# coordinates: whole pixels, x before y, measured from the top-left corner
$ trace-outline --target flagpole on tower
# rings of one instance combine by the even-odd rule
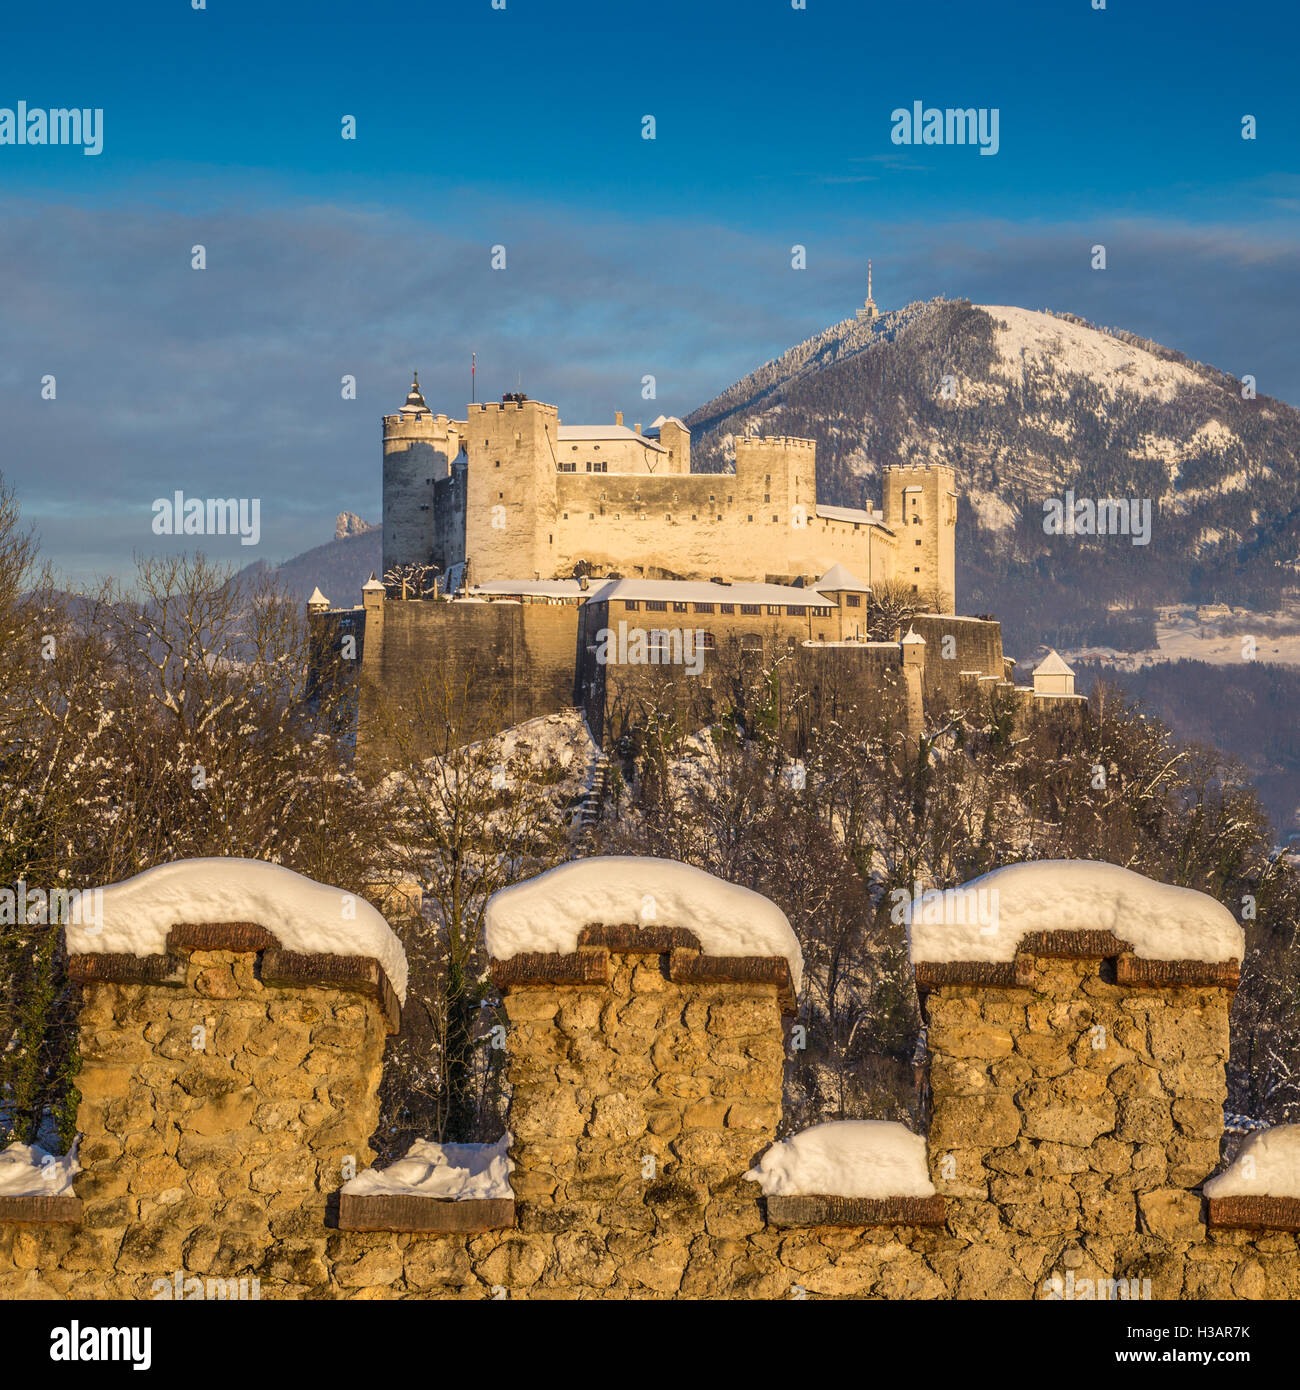
[[[476,402],[475,388],[476,384],[475,378],[476,370],[476,352],[472,353],[471,372],[471,404]]]

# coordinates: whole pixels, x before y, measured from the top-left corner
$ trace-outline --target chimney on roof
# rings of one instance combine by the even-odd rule
[[[622,428],[624,419],[622,411],[615,411],[615,425]]]
[[[642,431],[642,425],[639,422],[634,425],[635,434],[640,435]]]

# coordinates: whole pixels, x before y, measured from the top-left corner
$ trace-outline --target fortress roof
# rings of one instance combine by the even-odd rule
[[[588,582],[588,587],[584,591],[579,580],[575,578],[541,580],[541,579],[496,580],[470,586],[469,593],[474,596],[490,597],[535,596],[587,598],[608,581],[600,577],[592,577]]]
[[[815,509],[818,516],[841,521],[859,524],[867,524],[879,526],[884,529],[883,519],[872,512],[861,509],[847,508],[818,504]]]
[[[1049,649],[1048,655],[1034,670],[1033,674],[1056,675],[1074,675],[1075,673],[1054,649]]]
[[[816,587],[826,593],[842,591],[869,593],[871,589],[858,579],[840,563],[835,563],[818,582]]]
[[[655,452],[667,452],[665,446],[652,439],[625,426],[617,425],[579,425],[573,426],[559,425],[557,432],[557,442],[596,441],[614,440],[621,441],[634,441]]]
[[[816,589],[754,582],[740,582],[717,584],[710,581],[687,581],[640,579],[608,580],[604,585],[590,594],[591,601],[605,602],[610,600],[745,603],[743,604],[814,606],[831,608],[835,606],[830,598]]]

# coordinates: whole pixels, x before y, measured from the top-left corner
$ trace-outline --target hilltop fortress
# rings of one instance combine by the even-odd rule
[[[471,404],[463,422],[430,410],[415,379],[402,409],[383,418],[383,573],[366,584],[359,609],[335,609],[318,589],[308,604],[321,646],[360,657],[359,744],[375,754],[390,740],[380,727],[414,729],[427,683],[469,679],[500,729],[576,706],[603,747],[672,707],[682,727],[701,727],[724,715],[733,680],[757,679],[779,659],[811,690],[813,721],[849,700],[879,707],[911,739],[924,728],[926,708],[987,706],[994,697],[1012,701],[1023,718],[1046,709],[1080,712],[1071,670],[1053,654],[1034,674],[1033,687],[1015,686],[996,620],[957,616],[955,586],[956,479],[951,467],[885,467],[881,508],[844,508],[818,502],[813,441],[788,437],[738,438],[733,473],[692,473],[690,432],[680,419],[662,416],[644,431],[639,424],[562,426],[556,407],[510,392],[499,403]],[[908,613],[904,625],[881,630],[881,611]]]
[[[410,565],[436,565],[447,589],[508,579],[571,578],[579,566],[592,574],[671,580],[727,579],[777,584],[809,583],[840,563],[868,585],[903,583],[938,612],[955,611],[956,477],[950,467],[887,467],[880,510],[827,506],[817,499],[814,441],[781,436],[736,439],[734,473],[692,473],[690,431],[678,418],[661,416],[647,429],[625,426],[620,412],[611,425],[563,425],[556,407],[511,392],[498,403],[471,404],[463,422],[429,411],[416,379],[401,410],[383,421],[383,566],[385,574]]]

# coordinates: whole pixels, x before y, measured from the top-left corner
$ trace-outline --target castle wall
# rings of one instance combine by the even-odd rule
[[[403,1199],[383,1229],[334,1216],[333,1195],[376,1122],[379,1049],[394,1018],[390,1000],[341,981],[336,957],[310,957],[290,983],[254,924],[196,928],[227,944],[200,941],[169,980],[146,960],[106,956],[83,986],[80,1210],[55,1226],[0,1213],[0,1297],[171,1297],[174,1270],[187,1279],[258,1279],[261,1298],[791,1298],[1025,1299],[1119,1297],[1293,1299],[1300,1295],[1300,1239],[1293,1230],[1209,1223],[1199,1184],[1219,1165],[1232,982],[1220,967],[1140,961],[1106,933],[1071,932],[1024,946],[1016,962],[917,966],[926,1009],[933,1113],[927,1151],[937,1198],[766,1197],[743,1176],[777,1136],[791,994],[783,959],[700,957],[688,931],[666,924],[589,926],[574,955],[519,957],[493,965],[507,1008],[514,1203]]]
[[[865,582],[888,571],[896,542],[883,527],[850,523],[791,511],[789,502],[762,501],[782,494],[763,493],[763,475],[742,479],[730,474],[652,476],[558,474],[557,478],[558,514],[544,539],[552,541],[549,578],[568,575],[578,560],[588,560],[596,573],[616,572],[626,577],[706,579],[718,576],[739,580],[789,582],[800,576],[819,576],[837,562],[844,563]]]
[[[375,625],[369,620],[363,667],[361,740],[377,756],[387,744],[377,700],[378,691],[390,702],[416,709],[422,687],[430,681],[450,680],[461,687],[468,678],[482,692],[483,712],[493,714],[499,729],[573,706],[577,640],[577,606],[507,602],[388,600],[382,604],[383,619],[377,641]]]
[[[946,615],[918,615],[906,624],[925,640],[924,683],[927,693],[938,693],[947,701],[958,704],[969,696],[970,682],[962,674],[973,672],[998,683],[1004,682],[1004,662],[999,622]]]

